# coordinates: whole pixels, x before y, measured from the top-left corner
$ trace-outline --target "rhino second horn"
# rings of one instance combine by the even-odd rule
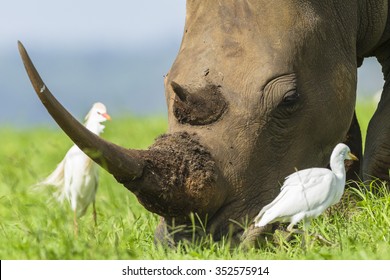
[[[227,109],[228,105],[222,93],[222,87],[218,85],[210,84],[200,87],[181,86],[177,82],[173,81],[171,83],[171,87],[175,95],[173,107],[173,112],[179,123],[194,125],[209,125],[219,120]]]
[[[88,130],[71,115],[58,101],[51,93],[39,75],[22,43],[18,42],[19,51],[28,75],[35,91],[43,104],[53,118],[62,129],[80,149],[84,151],[88,156],[114,176],[121,183],[127,182],[135,179],[141,177],[146,162],[142,158],[142,151],[126,149],[103,139]]]

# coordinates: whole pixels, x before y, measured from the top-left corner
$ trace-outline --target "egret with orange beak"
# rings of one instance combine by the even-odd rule
[[[99,180],[98,165],[94,162],[77,146],[73,145],[54,171],[45,179],[36,185],[48,185],[56,187],[58,191],[57,196],[58,200],[62,202],[65,198],[70,202],[74,215],[74,230],[76,237],[78,233],[78,226],[77,217],[84,215],[91,202],[93,206],[93,218],[96,227],[97,223],[95,200]],[[112,118],[107,113],[105,105],[101,103],[95,103],[85,118],[85,127],[97,135],[103,132],[104,127],[101,123]]]
[[[255,227],[261,227],[276,222],[289,222],[288,231],[293,232],[293,228],[299,221],[304,220],[304,230],[309,224],[310,220],[317,217],[321,214],[329,207],[339,202],[343,194],[346,182],[346,174],[344,160],[359,160],[351,152],[347,145],[341,143],[336,145],[331,155],[330,162],[330,170],[326,168],[311,168],[298,171],[286,177],[285,181],[278,196],[270,203],[262,208],[260,212],[255,218]]]

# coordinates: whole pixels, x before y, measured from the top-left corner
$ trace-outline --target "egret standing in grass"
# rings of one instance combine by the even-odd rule
[[[91,202],[93,206],[93,218],[96,226],[97,222],[95,203],[95,198],[98,185],[98,166],[82,151],[74,144],[54,171],[45,179],[36,185],[48,185],[55,186],[58,190],[58,200],[62,202],[65,198],[69,200],[74,214],[74,231],[77,237],[78,229],[77,217],[84,215]],[[104,127],[101,123],[111,118],[107,113],[105,105],[101,103],[95,103],[85,118],[85,126],[92,132],[98,135],[103,132]]]
[[[347,145],[341,143],[336,145],[331,155],[330,162],[330,170],[326,168],[311,168],[295,172],[287,177],[278,196],[269,204],[263,207],[259,214],[255,217],[255,227],[262,227],[268,224],[276,222],[289,222],[288,231],[293,232],[293,228],[299,221],[304,220],[304,230],[309,225],[310,220],[317,217],[329,207],[339,202],[343,194],[346,182],[346,173],[344,164],[344,160],[348,159],[353,160],[359,160],[351,152]]]

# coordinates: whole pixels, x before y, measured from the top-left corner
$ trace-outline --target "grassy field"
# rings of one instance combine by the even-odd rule
[[[159,218],[143,209],[132,194],[114,180],[112,176],[102,170],[99,190],[97,196],[98,227],[93,226],[91,208],[79,221],[80,233],[77,239],[73,236],[73,216],[68,204],[60,205],[52,197],[51,189],[34,190],[30,186],[49,174],[72,144],[68,138],[57,128],[50,129],[39,127],[24,130],[2,127],[0,131],[2,142],[0,146],[0,259],[390,259],[390,195],[380,182],[371,184],[369,191],[360,187],[347,190],[343,202],[313,221],[310,231],[319,233],[333,241],[334,245],[328,246],[315,241],[310,242],[304,250],[301,245],[301,237],[289,242],[279,238],[260,249],[251,249],[247,250],[230,247],[228,239],[218,242],[206,239],[193,244],[180,244],[177,249],[168,249],[153,245],[153,233]],[[106,125],[105,138],[121,145],[136,148],[145,148],[152,143],[155,137],[166,131],[166,120],[162,118],[153,118],[114,120]],[[358,111],[363,130],[374,107],[370,105],[360,105]]]

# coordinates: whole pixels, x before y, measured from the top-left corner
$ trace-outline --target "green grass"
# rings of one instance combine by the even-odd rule
[[[99,190],[97,196],[98,226],[94,227],[90,208],[79,221],[80,232],[77,240],[73,234],[73,216],[68,204],[60,205],[52,197],[51,189],[33,190],[30,186],[46,176],[52,171],[73,143],[58,129],[36,128],[21,130],[2,127],[0,131],[3,140],[0,146],[0,259],[390,259],[390,197],[387,189],[380,184],[372,184],[370,189],[360,187],[347,190],[343,202],[312,222],[310,232],[319,233],[333,241],[334,245],[324,245],[314,240],[308,243],[305,249],[301,246],[301,236],[287,243],[283,238],[276,238],[274,242],[268,242],[260,249],[251,248],[247,250],[230,246],[228,238],[216,243],[208,237],[193,244],[184,243],[179,245],[177,249],[168,249],[153,245],[153,235],[159,217],[145,210],[138,202],[135,196],[115,181],[113,177],[102,170]],[[166,131],[166,119],[156,117],[139,119],[130,118],[115,120],[107,124],[103,137],[126,147],[145,148],[151,144],[156,136]],[[359,118],[363,118],[369,114],[363,113]]]

